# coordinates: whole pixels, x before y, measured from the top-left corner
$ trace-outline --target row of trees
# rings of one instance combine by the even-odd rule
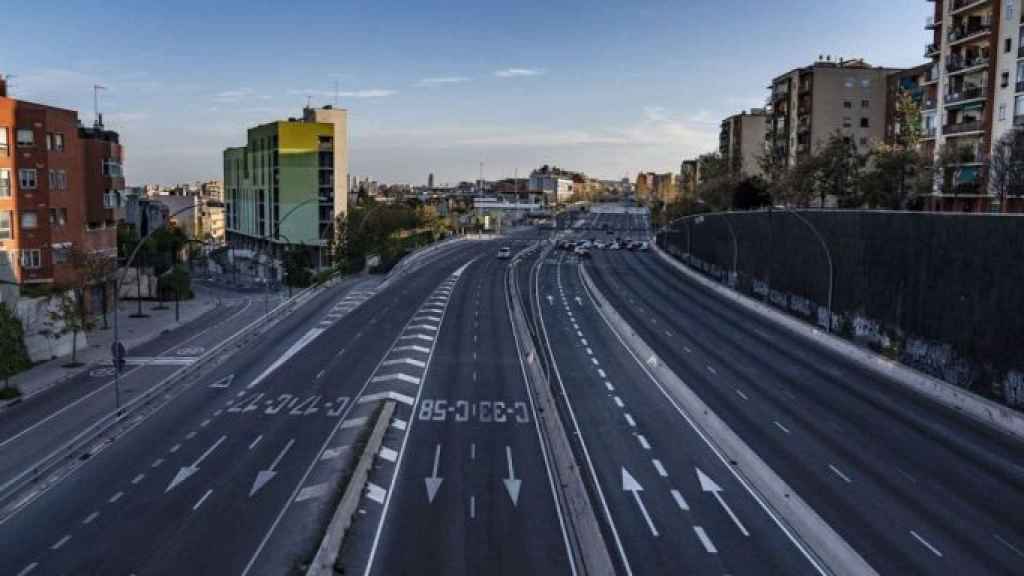
[[[922,150],[921,113],[909,94],[901,94],[897,101],[896,114],[897,133],[892,142],[861,152],[853,140],[839,132],[832,134],[825,143],[790,167],[779,155],[768,154],[760,160],[762,177],[741,177],[718,153],[700,156],[701,178],[695,198],[684,198],[675,206],[666,206],[664,216],[728,209],[750,209],[774,203],[782,203],[795,207],[826,206],[831,198],[838,208],[862,208],[900,210],[923,209],[925,199],[938,185],[948,194],[976,193],[987,184],[1002,199],[1008,194],[1018,194],[1024,186],[1024,131],[1013,130],[995,143],[990,157],[972,147],[946,143],[934,156]]]

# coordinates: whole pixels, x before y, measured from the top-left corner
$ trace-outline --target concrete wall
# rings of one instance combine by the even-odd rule
[[[834,263],[833,322],[836,331],[939,378],[1012,405],[1024,407],[1024,359],[1019,346],[1024,340],[1024,266],[1024,217],[991,215],[835,211],[805,211],[800,213],[820,232],[831,252]],[[736,213],[685,220],[663,239],[669,252],[714,277],[735,283],[736,288],[822,326],[827,326],[828,265],[824,250],[808,226],[791,213],[777,211]],[[735,245],[726,222],[732,224],[738,250],[736,278],[731,278]]]

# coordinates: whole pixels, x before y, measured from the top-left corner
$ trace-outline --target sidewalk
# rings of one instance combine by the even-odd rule
[[[159,304],[155,301],[143,301],[142,306],[146,318],[130,318],[138,309],[137,301],[122,301],[119,308],[120,312],[118,316],[120,337],[129,353],[132,349],[155,339],[165,332],[187,324],[220,305],[221,299],[197,286],[194,299],[180,302],[180,322],[175,322],[174,302],[165,303],[167,310],[153,310]],[[10,379],[10,384],[21,391],[21,398],[0,402],[0,413],[9,406],[24,400],[93,368],[97,364],[110,362],[110,346],[113,341],[113,316],[108,315],[109,329],[98,328],[84,335],[88,346],[81,347],[81,334],[76,360],[84,365],[73,368],[64,368],[64,364],[70,362],[70,355],[40,363]],[[102,327],[102,318],[97,324]]]

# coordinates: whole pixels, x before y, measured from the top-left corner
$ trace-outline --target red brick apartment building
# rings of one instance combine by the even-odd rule
[[[64,284],[74,279],[75,271],[70,261],[71,249],[116,257],[116,230],[124,181],[121,168],[123,152],[116,132],[105,130],[100,123],[91,128],[82,127],[76,111],[8,98],[6,81],[0,76],[0,268],[9,267],[15,282],[23,286],[37,284]],[[101,302],[113,296],[103,285],[93,287],[85,297],[91,309],[98,310]]]

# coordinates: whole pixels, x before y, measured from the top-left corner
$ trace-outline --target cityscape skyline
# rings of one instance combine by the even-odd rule
[[[626,6],[552,7],[533,4],[504,8],[461,3],[403,10],[388,4],[361,7],[322,5],[300,35],[279,35],[279,19],[268,9],[186,4],[174,8],[122,6],[117,51],[93,40],[104,16],[81,4],[43,18],[53,40],[37,46],[31,42],[39,15],[27,7],[12,7],[9,14],[13,32],[10,91],[13,97],[79,110],[87,125],[93,118],[93,85],[103,85],[98,100],[108,126],[118,131],[131,151],[126,174],[129,184],[177,182],[220,178],[222,148],[237,145],[239,132],[270,120],[290,117],[305,104],[338,104],[350,112],[351,174],[389,182],[420,184],[433,172],[438,183],[477,179],[482,161],[485,179],[524,176],[537,165],[567,166],[606,179],[632,178],[639,170],[675,170],[682,159],[716,149],[720,119],[739,111],[764,105],[772,75],[827,54],[844,58],[860,57],[877,66],[907,67],[924,63],[920,48],[928,33],[910,34],[931,11],[927,3],[910,2],[901,7],[875,0],[826,7],[802,0],[782,8],[735,0],[715,3],[703,2],[666,12],[657,2]],[[764,17],[787,21],[787,30],[749,26]],[[239,46],[249,46],[250,59],[220,59]],[[829,30],[822,22],[863,22],[849,29]],[[466,14],[473,16],[473,28],[458,24]],[[700,62],[685,56],[701,52]]]

